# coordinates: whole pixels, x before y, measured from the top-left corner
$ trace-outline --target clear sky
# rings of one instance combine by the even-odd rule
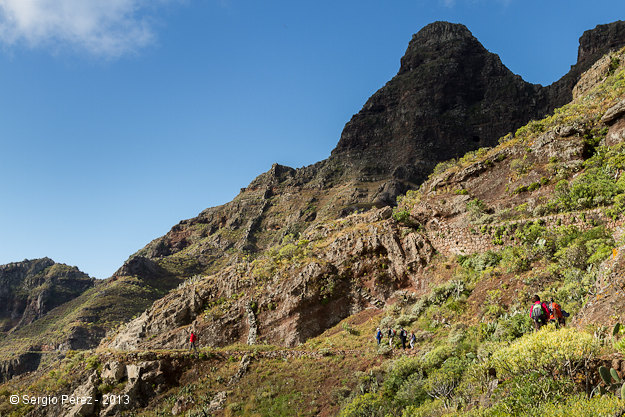
[[[0,0],[0,264],[47,256],[103,279],[111,275],[130,255],[183,219],[193,217],[206,208],[227,202],[274,162],[299,168],[328,157],[345,123],[360,109],[368,97],[395,75],[412,34],[430,22],[444,20],[465,24],[487,49],[500,55],[504,64],[528,81],[547,85],[564,75],[576,60],[578,39],[583,31],[604,23],[625,19],[625,1],[529,0],[318,0],[313,2],[237,0]]]

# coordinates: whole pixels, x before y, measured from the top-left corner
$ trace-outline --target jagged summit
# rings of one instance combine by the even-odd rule
[[[465,25],[439,21],[427,25],[413,36],[401,61],[400,74],[413,70],[424,63],[436,58],[442,53],[448,56],[450,52],[455,54],[460,53],[471,53],[471,49],[484,50],[482,46]]]
[[[437,162],[459,156],[470,150],[495,144],[498,138],[530,120],[546,113],[550,106],[547,96],[541,87],[524,81],[505,67],[498,56],[486,50],[464,25],[441,22],[436,22],[425,27],[414,35],[402,59],[399,73],[367,101],[362,110],[347,123],[336,148],[332,153],[333,157],[353,160],[353,169],[369,176],[388,176],[409,184],[420,184]]]
[[[625,22],[617,21],[585,32],[580,39],[578,62],[560,80],[546,87],[526,82],[503,65],[499,57],[487,50],[464,25],[445,22],[435,22],[426,26],[413,36],[404,55],[397,75],[371,97],[363,107],[346,125],[332,156],[346,165],[353,176],[367,180],[386,178],[402,182],[405,188],[422,182],[437,162],[460,156],[469,150],[495,145],[500,137],[515,130],[530,120],[538,118],[571,101],[573,88],[582,73],[607,52],[625,44]]]
[[[585,31],[579,40],[578,57],[577,59],[578,63],[589,61],[595,61],[605,54],[606,50],[616,49],[625,44],[625,22],[620,20],[609,24],[598,25],[593,29]]]

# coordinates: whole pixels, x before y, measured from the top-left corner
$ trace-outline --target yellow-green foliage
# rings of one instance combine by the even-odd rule
[[[540,414],[543,417],[567,417],[571,416],[580,417],[619,416],[625,411],[625,403],[617,397],[612,395],[598,396],[588,399],[585,396],[581,395],[570,399],[565,403],[546,404],[542,408]]]
[[[252,262],[252,274],[255,278],[262,279],[268,279],[279,270],[290,265],[305,263],[308,259],[310,252],[310,241],[303,239],[298,240],[290,234],[284,237],[280,245],[271,248],[267,250],[265,255],[257,259]]]
[[[339,414],[340,417],[384,417],[389,409],[388,405],[384,400],[380,394],[367,393],[358,397],[347,405]]]
[[[509,377],[534,372],[547,372],[553,374],[557,372],[561,375],[566,375],[573,378],[578,370],[597,354],[599,347],[597,340],[591,335],[577,329],[567,328],[556,330],[550,327],[545,327],[540,331],[525,336],[510,345],[495,352],[491,359],[491,364],[497,371],[499,377]]]
[[[523,417],[537,416],[546,417],[614,417],[621,416],[625,410],[625,403],[614,395],[598,396],[589,399],[584,395],[577,395],[570,398],[565,402],[561,402],[547,403],[539,407],[529,407],[526,411],[521,414],[511,414],[504,412],[497,408],[478,408],[466,413],[459,412],[445,415],[448,417]],[[404,416],[413,416],[413,414],[408,414],[404,413]]]
[[[439,400],[435,400],[433,401],[429,401],[419,406],[408,406],[403,410],[402,417],[429,417],[443,415],[447,409],[443,407],[443,402]]]
[[[421,193],[419,191],[409,190],[405,195],[397,197],[397,206],[394,210],[394,217],[398,222],[402,220],[396,216],[409,216],[410,209],[416,205],[420,201],[421,197]],[[405,215],[402,213],[406,213]]]

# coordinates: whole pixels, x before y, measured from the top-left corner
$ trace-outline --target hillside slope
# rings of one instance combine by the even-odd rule
[[[562,87],[597,52],[621,43],[613,40],[590,47],[595,36],[584,34],[578,66],[559,83],[545,89],[522,82],[481,46],[463,26],[438,22],[421,30],[412,41],[397,77],[373,97],[347,127],[333,155],[326,161],[297,170],[277,165],[251,183],[232,203],[203,211],[197,218],[186,220],[130,258],[114,276],[0,340],[5,379],[17,373],[20,363],[34,358],[40,370],[10,381],[6,393],[21,389],[33,393],[88,393],[100,397],[111,392],[132,397],[132,404],[75,408],[0,405],[0,413],[19,415],[118,415],[128,409],[150,415],[191,410],[195,413],[289,415],[290,401],[305,415],[348,413],[358,404],[395,415],[431,405],[440,416],[453,405],[463,411],[469,400],[485,408],[499,400],[482,385],[455,391],[471,372],[483,372],[489,358],[509,343],[522,343],[531,325],[523,313],[531,295],[555,296],[574,317],[575,325],[609,325],[619,320],[620,293],[612,290],[620,278],[622,205],[625,197],[621,176],[625,120],[623,51],[603,56],[568,89]],[[419,343],[409,370],[398,371],[372,345],[371,333],[377,327],[409,326],[417,332]],[[455,136],[470,148],[501,129],[501,135],[552,108],[565,90],[574,100],[543,120],[534,121],[501,138],[489,138],[486,144],[501,143],[492,149],[483,148],[436,166],[420,148],[434,137],[431,149],[451,147]],[[422,108],[394,98],[418,94],[427,66],[446,72],[453,87],[472,86],[466,97],[444,89]],[[439,136],[402,128],[401,110],[418,112],[431,107]],[[460,360],[444,395],[422,384],[445,376],[434,371],[444,364],[450,367]],[[190,328],[199,331],[204,349],[200,362],[183,352]],[[433,173],[417,191],[408,191],[394,210],[385,205],[399,192],[420,182],[432,168]],[[597,29],[619,39],[622,22]],[[421,391],[398,394],[409,376]],[[486,122],[493,129],[473,142],[473,132]],[[283,360],[297,362],[302,375],[279,365]],[[588,365],[583,368],[586,386],[597,383]],[[413,155],[414,166],[401,165],[403,154]],[[316,361],[328,366],[328,372],[314,372]],[[337,376],[357,371],[369,373],[341,379]],[[287,382],[268,376],[276,368]],[[96,352],[64,352],[97,346]],[[498,113],[510,116],[508,131]],[[460,133],[452,117],[467,125]],[[464,119],[468,107],[478,111]],[[433,76],[432,87],[442,81]]]
[[[595,395],[603,390],[615,390],[615,383],[603,384],[597,367],[608,364],[620,379],[625,371],[623,332],[605,327],[621,320],[619,308],[625,301],[621,288],[623,206],[625,196],[625,49],[605,56],[583,75],[575,91],[585,91],[550,116],[530,123],[503,138],[498,146],[473,152],[438,166],[419,190],[406,193],[396,209],[376,209],[318,223],[251,260],[244,259],[214,275],[190,279],[103,342],[97,351],[69,355],[61,364],[47,367],[4,385],[6,392],[89,394],[103,400],[109,394],[128,396],[129,404],[42,407],[0,404],[0,412],[16,415],[119,415],[130,410],[137,415],[220,415],[465,416],[529,416],[539,410],[542,415],[622,415],[625,405],[615,394]],[[555,298],[571,315],[568,329],[533,331],[527,311],[532,295]],[[377,327],[415,331],[416,349],[402,351],[395,337],[393,347],[377,346],[372,337]],[[199,332],[202,349],[198,356],[183,351],[190,327]]]

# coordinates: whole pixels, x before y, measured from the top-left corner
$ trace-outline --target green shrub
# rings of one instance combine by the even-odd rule
[[[426,401],[429,397],[424,388],[425,381],[422,372],[417,371],[405,379],[395,394],[395,404],[401,407],[405,407],[411,405],[419,405]]]
[[[482,200],[478,199],[473,199],[466,203],[466,209],[469,215],[472,220],[476,220],[486,213],[487,209],[485,204]]]
[[[432,349],[423,356],[423,368],[426,370],[434,369],[440,367],[444,361],[452,355],[453,349],[448,345],[442,345]]]
[[[418,319],[418,316],[413,314],[414,315],[410,315],[402,314],[397,319],[397,324],[400,326],[404,326],[404,327],[409,325]]]
[[[378,347],[377,352],[378,354],[384,356],[390,356],[392,353],[392,349],[388,344],[384,343],[383,343]]]
[[[523,158],[513,159],[510,163],[510,169],[520,175],[526,174],[532,168],[533,164],[528,159],[528,158],[526,154]]]
[[[532,222],[517,228],[515,235],[520,241],[521,243],[526,244],[533,245],[538,240],[546,235],[547,231],[546,227],[536,222]]]
[[[566,396],[575,390],[574,382],[569,379],[555,379],[547,373],[535,371],[525,375],[518,375],[503,381],[497,388],[493,396],[496,403],[493,410],[498,410],[505,415],[517,416],[525,414],[530,410],[534,409],[538,406],[554,401],[563,401]]]
[[[501,251],[501,266],[506,272],[510,273],[521,272],[526,271],[530,269],[531,263],[527,256],[526,250],[522,247],[515,246],[511,246]]]
[[[389,410],[389,407],[386,401],[378,394],[366,393],[366,394],[358,396],[352,400],[349,404],[340,411],[339,416],[342,417],[384,417]]]
[[[617,397],[611,395],[601,396],[595,396],[589,399],[585,395],[580,394],[569,397],[566,401],[555,401],[552,399],[547,402],[528,404],[527,408],[523,409],[516,407],[518,413],[512,414],[507,411],[505,406],[498,405],[488,408],[476,408],[467,412],[449,414],[445,417],[501,417],[505,416],[526,417],[540,416],[545,417],[617,417],[622,416],[625,411],[625,403]]]
[[[392,399],[409,376],[416,373],[422,376],[422,362],[417,358],[404,356],[392,362],[388,365],[386,378],[385,378],[383,386],[383,393],[386,398]]]
[[[445,404],[449,404],[455,390],[458,386],[462,377],[463,373],[466,368],[467,364],[463,361],[456,357],[450,357],[443,363],[441,367],[433,370],[429,373],[424,385],[423,388],[431,398],[441,400]]]
[[[625,412],[625,403],[616,397],[611,395],[601,396],[596,396],[589,399],[583,395],[578,395],[573,397],[568,398],[566,402],[555,402],[546,404],[541,407],[540,412],[541,417],[570,417],[568,416],[583,417],[612,416],[622,416]]]
[[[498,350],[491,356],[491,366],[495,368],[499,377],[513,377],[519,375],[525,375],[535,372],[544,372],[554,375],[567,376],[571,378],[575,377],[578,372],[586,371],[586,367],[591,359],[596,356],[599,346],[594,337],[577,329],[569,328],[554,330],[550,327],[545,327],[540,331],[524,336],[507,347]]]
[[[352,327],[349,323],[345,322],[343,322],[342,325],[341,324],[343,330],[347,333],[351,335],[358,336],[360,335],[360,331]]]
[[[419,406],[409,406],[404,409],[402,413],[402,417],[436,417],[441,416],[448,413],[449,409],[445,408],[442,402],[438,400],[433,401],[428,401]]]
[[[393,219],[400,223],[405,224],[410,224],[411,222],[410,212],[408,210],[404,209],[395,208],[392,215]]]
[[[521,313],[510,315],[506,314],[499,318],[497,322],[497,326],[492,336],[493,340],[500,341],[512,341],[533,330],[533,324],[528,314]]]
[[[458,256],[458,262],[465,268],[469,268],[474,270],[477,272],[481,272],[489,268],[494,267],[498,265],[501,259],[501,255],[498,253],[489,250],[489,251],[484,252],[469,256]]]

